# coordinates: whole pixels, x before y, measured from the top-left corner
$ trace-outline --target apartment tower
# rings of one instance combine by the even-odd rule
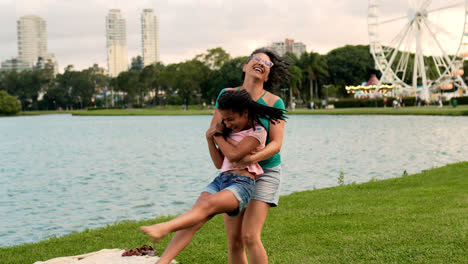
[[[18,59],[25,64],[32,68],[36,65],[39,57],[43,58],[48,56],[47,49],[47,34],[46,23],[43,19],[38,16],[34,15],[28,15],[20,18],[17,22],[17,29],[18,51]]]
[[[109,76],[114,77],[118,76],[119,73],[128,70],[128,57],[127,52],[126,29],[126,22],[122,17],[119,9],[111,9],[106,17],[106,29],[107,51],[108,73]]]
[[[157,18],[154,14],[153,9],[144,9],[141,16],[141,21],[142,43],[142,50],[144,65],[145,66],[152,64],[156,62],[160,61],[159,56],[160,52],[159,51],[159,27],[158,23]]]

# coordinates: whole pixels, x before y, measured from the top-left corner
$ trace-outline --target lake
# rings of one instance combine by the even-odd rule
[[[178,214],[191,207],[200,192],[217,174],[209,156],[204,134],[212,116],[110,116],[98,117],[63,115],[27,116],[0,118],[0,247],[40,241],[51,236],[60,236],[89,228],[97,228],[120,221],[150,219],[158,216]],[[455,162],[467,160],[468,148],[468,117],[412,116],[365,116],[293,115],[287,121],[282,154],[283,161],[282,196],[294,192],[338,185],[338,176],[343,173],[345,183],[358,183],[401,176],[405,170],[409,174]]]

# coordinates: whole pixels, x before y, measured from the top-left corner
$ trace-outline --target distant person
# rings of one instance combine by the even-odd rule
[[[291,103],[291,107],[294,112],[296,105],[296,103],[294,101]]]
[[[216,214],[226,213],[231,217],[237,217],[247,206],[254,191],[255,181],[263,172],[261,166],[256,162],[240,167],[234,167],[233,163],[252,153],[258,152],[265,147],[267,132],[259,118],[263,118],[274,123],[285,120],[284,110],[263,105],[254,101],[246,90],[225,91],[218,99],[218,110],[221,116],[221,122],[209,128],[206,133],[206,137],[211,158],[216,168],[220,169],[220,174],[205,188],[192,208],[187,212],[169,221],[149,226],[142,226],[141,229],[152,238],[154,242],[158,242],[172,232],[189,229],[195,232],[200,228]],[[171,243],[157,263],[169,263],[185,246],[185,242],[174,247]],[[192,235],[186,238],[191,239]]]
[[[438,99],[438,107],[441,108],[443,107],[443,104],[441,96],[439,96]]]
[[[270,208],[278,205],[280,191],[281,173],[281,161],[280,150],[282,146],[284,134],[284,121],[274,122],[261,118],[261,122],[267,131],[267,139],[265,148],[234,163],[233,166],[240,167],[258,162],[264,173],[255,180],[255,190],[249,204],[245,210],[235,218],[224,214],[224,220],[228,242],[228,259],[230,264],[247,263],[247,257],[250,263],[268,263],[268,256],[261,240],[261,233]],[[284,100],[270,92],[271,89],[278,88],[287,81],[291,75],[289,69],[293,62],[287,57],[282,57],[267,48],[260,48],[252,52],[243,66],[242,73],[242,86],[234,88],[226,88],[221,90],[218,99],[224,92],[235,90],[244,90],[248,92],[253,100],[263,105],[285,109]],[[162,257],[165,261],[175,257],[180,250],[189,244],[198,227],[194,226],[190,228],[178,231],[171,240]],[[218,107],[218,102],[216,102],[215,109],[211,122],[210,130],[223,120]]]
[[[386,108],[387,104],[387,97],[384,97],[383,100],[384,108]]]
[[[326,99],[322,99],[322,108],[326,108],[327,103]]]
[[[310,103],[310,109],[313,110],[314,110],[314,103],[312,100]]]

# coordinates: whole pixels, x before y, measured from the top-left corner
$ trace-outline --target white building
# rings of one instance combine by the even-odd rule
[[[157,19],[152,9],[144,9],[141,18],[142,46],[142,50],[144,65],[145,66],[152,64],[156,62],[160,61],[159,56],[160,56],[159,45],[159,25]]]
[[[296,42],[295,43],[293,39],[285,39],[285,41],[283,42],[273,42],[270,47],[272,49],[278,53],[279,55],[284,56],[286,52],[294,53],[299,59],[301,55],[306,52],[306,45],[300,42]]]
[[[23,62],[28,64],[31,68],[36,65],[37,61],[39,57],[44,57],[48,56],[47,49],[47,34],[46,23],[43,19],[38,16],[32,15],[28,15],[20,18],[17,22],[17,29],[18,51],[18,59]]]
[[[54,75],[58,74],[59,68],[57,60],[55,58],[54,54],[45,54],[47,55],[43,57],[39,57],[35,66],[33,66],[37,69],[52,69],[54,74]]]
[[[126,22],[122,17],[119,9],[111,9],[106,17],[106,28],[107,50],[108,74],[109,76],[114,77],[118,76],[119,73],[128,70],[128,57],[127,52],[126,29]]]

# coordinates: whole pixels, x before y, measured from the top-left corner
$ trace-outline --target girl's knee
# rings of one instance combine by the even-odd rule
[[[234,237],[230,237],[228,240],[228,248],[231,250],[235,250],[233,251],[239,250],[243,250],[245,247],[244,241],[243,241],[241,236],[236,236]]]

